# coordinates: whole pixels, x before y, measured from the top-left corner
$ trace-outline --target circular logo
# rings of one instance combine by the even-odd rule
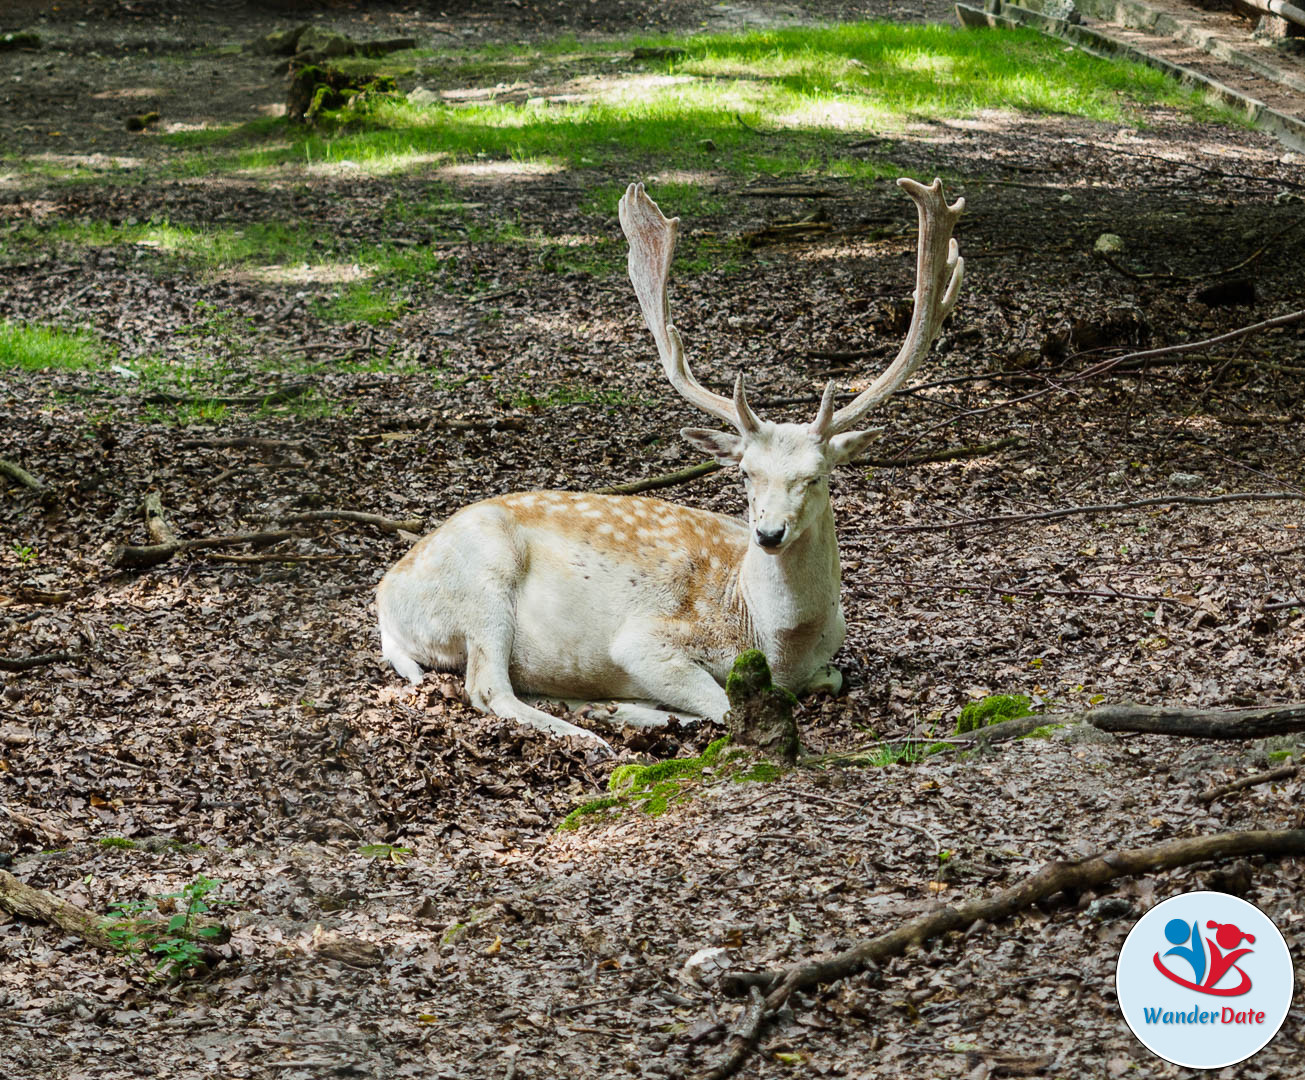
[[[1235,896],[1216,892],[1193,892],[1169,898],[1148,911],[1132,928],[1121,950],[1116,973],[1116,989],[1122,1013],[1134,1035],[1154,1054],[1176,1065],[1196,1069],[1217,1069],[1242,1061],[1264,1047],[1278,1031],[1291,1005],[1294,971],[1286,942],[1272,921],[1255,906]]]

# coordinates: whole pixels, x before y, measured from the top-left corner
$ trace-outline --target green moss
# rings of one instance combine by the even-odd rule
[[[564,819],[558,827],[559,831],[575,830],[583,823],[584,819],[601,814],[604,818],[618,815],[611,815],[604,813],[610,809],[623,807],[627,801],[623,796],[604,796],[581,805],[570,812]],[[621,768],[627,768],[633,766],[625,766]]]
[[[114,848],[127,849],[133,849],[137,847],[135,841],[122,837],[103,837],[98,842],[101,846]]]
[[[1046,724],[1038,727],[1020,738],[1046,739],[1050,737],[1055,731],[1066,725],[1058,724]]]
[[[993,695],[976,702],[969,703],[962,709],[954,734],[964,734],[996,723],[1031,714],[1031,700],[1025,695],[1015,694],[1013,695]]]
[[[773,782],[782,777],[787,770],[771,762],[756,762],[749,770],[736,774],[732,779],[737,782],[761,782],[766,783]]]
[[[700,756],[667,760],[648,765],[628,764],[616,767],[608,779],[609,795],[590,800],[571,811],[558,826],[559,830],[574,830],[589,818],[600,817],[604,820],[619,815],[625,808],[636,805],[651,816],[659,816],[674,802],[686,796],[685,785],[700,780],[704,771],[719,762],[722,751],[731,740],[726,736],[711,742]]]

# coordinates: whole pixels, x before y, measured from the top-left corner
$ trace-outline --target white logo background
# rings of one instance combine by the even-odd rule
[[[1147,912],[1133,927],[1121,950],[1116,975],[1116,989],[1123,1016],[1136,1037],[1153,1053],[1175,1064],[1194,1069],[1216,1069],[1242,1061],[1265,1046],[1278,1031],[1290,1007],[1293,988],[1293,968],[1287,945],[1274,923],[1255,906],[1239,898],[1218,892],[1192,892],[1167,899]],[[1172,972],[1194,982],[1191,966],[1179,956],[1163,956],[1173,946],[1164,933],[1172,919],[1198,924],[1202,938],[1214,938],[1216,931],[1205,926],[1212,919],[1219,923],[1232,923],[1241,931],[1255,938],[1241,945],[1254,950],[1236,962],[1253,982],[1246,994],[1223,997],[1191,990],[1171,981],[1154,966],[1156,952]],[[1173,1013],[1212,1012],[1221,1018],[1224,1010],[1264,1012],[1263,1023],[1215,1023],[1147,1022],[1147,1009]],[[1235,969],[1217,983],[1220,988],[1238,985],[1240,977]]]

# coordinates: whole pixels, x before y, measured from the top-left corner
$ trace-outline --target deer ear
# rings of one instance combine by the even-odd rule
[[[855,431],[836,435],[829,440],[829,452],[835,464],[842,464],[857,456],[868,446],[878,438],[881,432],[877,430]]]
[[[683,438],[692,445],[710,455],[718,462],[723,465],[737,464],[741,459],[743,452],[743,440],[739,435],[707,429],[685,428],[680,433]]]

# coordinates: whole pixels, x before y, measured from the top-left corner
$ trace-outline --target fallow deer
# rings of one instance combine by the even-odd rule
[[[645,725],[665,723],[668,712],[682,718],[722,718],[728,703],[722,684],[736,654],[755,647],[768,657],[776,682],[796,692],[841,688],[841,674],[829,664],[845,638],[839,555],[828,485],[830,470],[863,450],[873,434],[852,429],[908,379],[922,361],[956,301],[964,266],[952,233],[965,201],[947,205],[939,179],[927,187],[906,177],[897,182],[918,205],[919,235],[914,311],[906,339],[893,363],[843,408],[834,409],[835,383],[826,385],[815,419],[808,424],[767,422],[748,405],[741,373],[729,398],[705,389],[690,372],[679,333],[670,321],[666,287],[680,219],[666,219],[641,184],[631,184],[619,204],[619,217],[629,244],[629,274],[670,383],[690,403],[736,430],[682,429],[685,440],[744,474],[748,521],[652,499],[549,490],[502,495],[463,508],[414,546],[381,580],[377,598],[383,654],[401,676],[420,683],[424,666],[465,670],[466,691],[475,708],[559,735],[598,736],[524,702],[518,692],[568,699],[618,701],[612,721]]]

